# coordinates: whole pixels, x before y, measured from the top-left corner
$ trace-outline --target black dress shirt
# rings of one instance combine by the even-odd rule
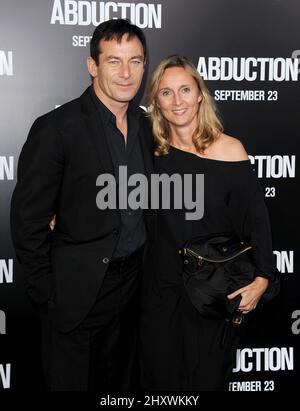
[[[117,127],[115,115],[106,107],[96,95],[92,86],[90,86],[90,91],[91,97],[98,109],[101,120],[104,126],[105,133],[114,168],[114,172],[117,184],[117,200],[119,193],[119,166],[127,166],[127,182],[131,175],[138,173],[145,174],[144,162],[139,139],[139,117],[141,113],[138,107],[129,105],[127,113],[127,143],[121,131]],[[131,254],[143,245],[146,239],[146,232],[142,209],[133,210],[128,205],[126,209],[120,209],[121,219],[121,230],[119,239],[113,257],[125,257]],[[128,197],[130,193],[135,187],[127,187]]]

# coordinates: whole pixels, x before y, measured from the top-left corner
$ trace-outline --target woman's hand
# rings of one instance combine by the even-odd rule
[[[266,290],[269,284],[269,280],[263,277],[257,276],[251,283],[244,287],[243,287],[228,295],[227,298],[232,299],[239,295],[242,297],[238,310],[244,313],[248,313],[255,309],[261,297]]]

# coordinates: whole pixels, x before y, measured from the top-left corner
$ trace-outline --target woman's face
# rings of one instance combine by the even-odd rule
[[[172,67],[165,70],[158,87],[157,100],[158,105],[163,116],[169,123],[171,127],[179,128],[190,126],[195,130],[197,123],[197,116],[199,104],[202,98],[197,83],[190,73],[181,67]]]

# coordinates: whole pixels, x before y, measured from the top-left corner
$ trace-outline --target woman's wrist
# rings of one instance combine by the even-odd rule
[[[267,278],[259,276],[256,276],[254,280],[255,285],[256,285],[261,288],[263,292],[266,290],[269,284],[269,280]]]

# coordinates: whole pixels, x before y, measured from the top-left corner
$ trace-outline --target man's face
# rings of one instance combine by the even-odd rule
[[[137,93],[141,83],[144,71],[144,58],[143,47],[140,41],[137,37],[133,37],[128,42],[128,36],[126,33],[122,38],[120,43],[114,39],[106,41],[101,39],[100,46],[99,65],[97,66],[94,60],[90,56],[88,59],[88,68],[91,75],[94,79],[93,84],[96,93],[103,103],[109,106],[113,104],[119,103],[123,104],[131,101]]]

